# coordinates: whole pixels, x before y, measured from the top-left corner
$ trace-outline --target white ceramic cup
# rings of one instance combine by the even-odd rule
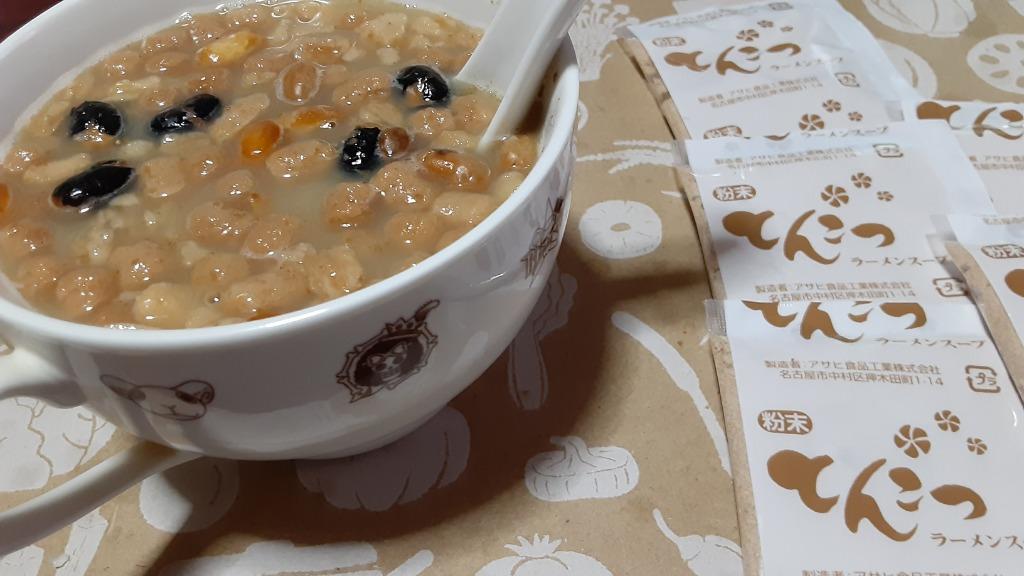
[[[174,450],[151,452],[150,457],[161,469],[199,454],[225,458],[255,460],[340,457],[369,450],[392,441],[425,422],[484,372],[511,342],[543,291],[564,233],[568,210],[579,86],[575,55],[567,40],[555,59],[539,160],[520,188],[487,219],[452,245],[409,270],[340,299],[270,319],[231,326],[175,331],[120,331],[65,322],[27,309],[10,286],[0,292],[0,399],[27,395],[61,406],[85,405],[128,432]],[[216,8],[217,0],[139,0],[112,5],[108,0],[64,0],[0,44],[0,134],[10,136],[23,114],[84,66],[97,61],[102,54],[164,26],[187,10],[206,11]],[[486,26],[497,4],[478,0],[425,0],[409,4],[446,13],[475,25]],[[139,475],[151,470],[129,455],[108,465],[108,474],[133,465]]]

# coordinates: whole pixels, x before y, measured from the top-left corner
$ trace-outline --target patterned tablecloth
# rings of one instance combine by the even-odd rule
[[[578,168],[569,228],[557,271],[540,306],[510,349],[478,382],[415,434],[382,451],[347,460],[317,463],[254,463],[202,460],[144,482],[49,539],[0,560],[0,576],[111,574],[359,574],[363,576],[565,574],[576,576],[691,574],[702,576],[741,574],[735,507],[715,376],[705,329],[704,302],[710,295],[695,228],[674,175],[675,143],[643,79],[614,41],[622,26],[673,13],[670,0],[589,0],[573,32],[583,71]],[[1024,91],[1024,34],[1024,2],[1008,0],[843,0],[844,5],[871,29],[925,97],[1019,101]],[[61,483],[130,445],[134,440],[83,409],[62,411],[28,399],[0,402],[0,507],[12,506]],[[588,480],[566,484],[565,475]]]

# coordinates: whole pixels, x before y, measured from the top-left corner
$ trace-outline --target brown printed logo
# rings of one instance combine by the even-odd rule
[[[847,72],[839,72],[835,74],[835,76],[838,82],[842,85],[848,87],[860,87],[859,81],[855,74]]]
[[[901,148],[898,144],[885,143],[883,144],[876,144],[873,146],[878,156],[882,158],[902,158],[904,155]]]
[[[191,421],[200,419],[207,413],[207,409],[215,397],[215,389],[209,382],[198,380],[189,380],[172,387],[167,387],[148,385],[137,385],[124,379],[110,375],[103,375],[99,378],[108,388],[121,397],[130,400],[146,412],[162,418],[179,421]]]
[[[791,314],[782,314],[781,309],[782,304],[778,302],[763,302],[743,301],[746,307],[761,314],[763,319],[770,325],[777,328],[787,328],[799,319],[800,336],[806,340],[811,340],[815,334],[820,332],[826,338],[845,343],[855,343],[862,339],[864,335],[843,335],[836,327],[830,312],[823,309],[820,302],[815,302],[808,305],[802,314],[798,311]],[[856,302],[846,315],[846,319],[856,324],[865,325],[876,311],[890,318],[898,318],[910,317],[910,322],[904,330],[914,330],[927,325],[927,315],[923,307],[917,303],[906,303],[890,302],[884,303]]]
[[[715,188],[712,193],[713,197],[719,201],[728,202],[747,200],[755,198],[757,194],[756,190],[753,186],[747,185],[732,185],[730,186],[723,186]]]
[[[882,457],[870,462],[852,478],[846,494],[822,495],[818,488],[818,477],[836,461],[828,454],[811,457],[794,450],[781,450],[767,460],[768,475],[777,486],[796,495],[803,506],[814,513],[828,515],[843,501],[841,519],[850,533],[857,534],[865,522],[879,533],[895,542],[908,542],[918,533],[919,521],[914,519],[926,497],[938,504],[963,511],[962,520],[969,521],[985,517],[989,510],[982,495],[968,486],[936,482],[927,487],[921,477],[910,466],[923,459],[936,457],[936,445],[950,447],[954,450],[966,450],[976,456],[983,456],[989,448],[981,438],[970,437],[962,444],[957,435],[961,428],[960,419],[948,409],[934,414],[933,420],[938,432],[934,438],[922,427],[907,424],[898,428],[893,436],[893,445],[896,449],[896,456]],[[937,532],[927,531],[940,547],[951,539]],[[894,494],[894,502],[879,501],[883,494]]]
[[[683,46],[687,43],[684,38],[676,36],[670,37],[661,37],[653,40],[653,45],[660,48],[677,47]]]
[[[935,119],[944,121],[955,130],[972,130],[976,136],[982,137],[990,133],[1007,140],[1018,140],[1024,137],[1024,113],[1017,109],[994,105],[983,108],[977,115],[971,118],[969,113],[958,104],[946,105],[932,101],[927,101],[918,105],[916,112],[919,119]]]
[[[861,239],[875,240],[877,248],[890,247],[896,240],[894,232],[887,226],[877,223],[864,223],[847,228],[847,224],[838,216],[833,214],[822,214],[812,221],[817,224],[812,234],[832,246],[840,246],[847,236],[846,231]],[[724,216],[722,222],[723,228],[732,235],[745,239],[755,248],[765,251],[772,251],[779,243],[782,238],[767,238],[764,233],[765,224],[776,215],[772,210],[756,213],[744,211],[736,211]],[[832,258],[820,253],[809,236],[802,231],[817,213],[817,210],[809,210],[798,217],[790,226],[782,244],[783,254],[788,261],[795,261],[798,254],[803,254],[812,261],[824,265],[834,264],[842,256],[838,251]],[[821,194],[821,198],[830,205],[838,207],[850,200],[844,189],[837,187],[829,187]]]
[[[758,417],[758,423],[761,428],[767,432],[776,434],[795,435],[808,435],[813,429],[813,421],[807,414],[801,411],[791,410],[765,410],[760,413]]]
[[[1024,258],[1024,248],[1016,244],[1002,244],[1000,245],[991,245],[982,247],[980,251],[988,257],[996,260]]]
[[[954,278],[938,278],[933,280],[933,285],[936,291],[940,296],[950,298],[967,296],[967,285],[961,280]]]
[[[1000,392],[1001,388],[998,383],[998,373],[992,367],[969,365],[965,369],[967,384],[972,391],[985,394],[994,394]]]
[[[753,28],[746,28],[738,31],[735,36],[738,43],[727,47],[715,57],[709,56],[705,58],[705,52],[700,50],[685,52],[679,51],[670,53],[665,56],[665,62],[671,66],[685,68],[695,72],[702,73],[714,67],[716,73],[724,77],[731,72],[748,75],[757,73],[767,66],[775,69],[805,65],[798,62],[794,64],[782,64],[786,59],[790,59],[802,53],[802,48],[797,44],[790,42],[779,42],[767,39],[778,34],[774,30],[774,22],[763,20],[757,23],[763,32]],[[784,33],[793,29],[784,26],[779,32]]]
[[[738,126],[732,125],[706,130],[702,137],[707,140],[728,137],[743,137],[742,129]]]
[[[384,390],[393,390],[419,372],[428,364],[430,357],[438,342],[438,338],[430,331],[427,321],[429,314],[441,305],[439,300],[431,300],[420,307],[411,318],[400,318],[393,323],[389,323],[375,336],[347,353],[345,365],[337,375],[337,382],[348,388],[353,403],[372,396]]]
[[[534,233],[530,248],[527,253],[521,260],[525,266],[527,277],[533,279],[538,275],[544,261],[557,247],[562,216],[565,204],[565,198],[558,198],[553,205],[549,202],[547,215],[544,225],[537,229]]]
[[[1024,298],[1024,269],[1015,269],[1006,275],[1005,280],[1007,287],[1017,296]]]

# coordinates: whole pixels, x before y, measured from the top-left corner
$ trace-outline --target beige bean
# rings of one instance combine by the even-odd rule
[[[193,286],[204,289],[220,289],[225,288],[248,277],[250,273],[250,267],[246,258],[238,254],[228,253],[214,253],[199,259],[192,268],[191,281]]]
[[[444,227],[440,217],[431,212],[423,212],[419,213],[400,213],[393,216],[385,223],[384,228],[385,235],[392,243],[405,249],[421,251],[430,251],[434,249],[441,235],[444,231]]]
[[[48,136],[52,135],[60,128],[64,125],[73,106],[68,100],[58,99],[54,99],[46,104],[30,119],[25,128],[28,133],[34,136]]]
[[[280,180],[294,180],[319,175],[328,171],[334,163],[335,155],[334,145],[322,140],[315,139],[297,142],[284,147],[269,156],[266,162],[267,167],[271,174]]]
[[[433,206],[433,210],[448,227],[471,227],[477,225],[495,210],[498,205],[497,201],[489,195],[463,192],[445,192],[438,197]]]
[[[12,174],[22,174],[30,167],[39,165],[48,159],[57,146],[56,140],[50,139],[34,139],[30,141],[15,143],[7,153],[2,164],[4,170]]]
[[[504,139],[501,143],[498,150],[500,168],[504,171],[512,171],[529,172],[536,162],[537,158],[537,144],[532,138],[521,136],[512,136]]]
[[[305,263],[308,285],[311,292],[323,300],[333,299],[355,291],[363,286],[363,269],[354,251],[346,246],[334,248],[311,257]]]
[[[174,26],[155,33],[151,35],[142,42],[141,53],[144,55],[150,55],[170,50],[190,48],[193,46],[193,42],[188,32],[178,26]]]
[[[344,82],[349,79],[349,72],[347,66],[340,64],[325,66],[322,82],[322,86],[336,86]]]
[[[230,69],[224,68],[211,68],[193,72],[183,76],[186,90],[189,94],[210,93],[216,94],[224,92],[232,88],[232,73]]]
[[[100,64],[101,69],[108,79],[114,80],[128,77],[138,70],[140,64],[141,58],[139,54],[135,52],[126,50],[122,50],[114,53],[103,59]]]
[[[191,314],[201,303],[199,296],[190,286],[170,283],[158,283],[150,286],[141,292],[135,299],[132,309],[134,321],[140,324],[165,329],[178,329],[185,328]]]
[[[487,190],[490,185],[490,168],[484,161],[468,153],[463,153],[447,150],[431,150],[422,155],[421,162],[424,174],[433,180],[468,191],[483,192]]]
[[[34,255],[27,258],[19,267],[14,280],[20,292],[30,298],[35,299],[44,299],[53,295],[55,286],[65,269],[65,265],[62,260],[52,255]]]
[[[204,244],[217,246],[222,245],[229,246],[240,245],[249,229],[255,224],[255,218],[246,211],[230,207],[221,202],[207,202],[194,209],[188,216],[188,230],[192,237],[197,241]]]
[[[120,157],[124,160],[137,161],[151,156],[156,146],[152,141],[146,140],[134,140],[124,144],[121,148]]]
[[[284,263],[278,268],[232,284],[225,294],[222,303],[229,314],[246,319],[260,319],[270,317],[291,311],[299,307],[310,295],[302,265],[291,263]]]
[[[145,91],[139,96],[137,104],[141,110],[151,113],[157,113],[168,109],[174,106],[180,99],[180,95],[178,89],[172,86],[164,86]]]
[[[0,230],[0,250],[7,259],[16,260],[43,250],[51,244],[52,234],[48,227],[40,223],[28,219],[8,224]]]
[[[396,43],[405,33],[408,22],[408,15],[401,13],[396,12],[384,14],[368,21],[358,28],[358,32],[363,39],[381,46],[389,46]]]
[[[114,83],[106,98],[120,102],[130,102],[138,100],[142,95],[159,88],[162,87],[162,79],[158,76],[149,76],[139,79],[125,79]]]
[[[373,215],[373,204],[380,197],[380,193],[370,185],[358,183],[342,183],[335,187],[325,198],[323,208],[324,219],[329,227],[345,229],[357,226],[366,222]]]
[[[305,133],[320,129],[333,129],[343,120],[343,115],[336,107],[320,105],[300,108],[286,113],[278,121],[289,131],[300,133]]]
[[[164,198],[176,194],[184,189],[186,184],[184,166],[180,156],[159,156],[144,162],[139,168],[139,178],[143,193],[152,198]]]
[[[116,295],[116,280],[114,272],[106,268],[90,267],[76,269],[63,274],[58,281],[56,287],[56,302],[65,317],[72,319],[80,319],[92,313],[99,307],[111,301]]]
[[[227,11],[223,16],[224,23],[229,29],[233,29],[249,27],[262,27],[267,25],[273,21],[273,17],[269,6],[259,3],[252,3]]]
[[[422,211],[427,209],[433,201],[437,194],[435,186],[421,175],[416,165],[410,161],[399,161],[387,165],[377,172],[371,180],[371,184],[381,193],[386,204],[394,210],[402,212]]]
[[[389,126],[399,126],[404,124],[404,114],[395,104],[385,101],[372,101],[365,104],[359,111],[359,118],[362,124],[380,125]]]
[[[246,60],[243,66],[243,84],[247,86],[255,86],[275,80],[280,72],[293,61],[291,54],[281,50],[267,50],[255,54]]]
[[[427,135],[433,135],[455,129],[456,125],[454,117],[450,111],[444,108],[428,107],[417,111],[412,114],[410,118],[410,124],[412,129],[416,134]]]
[[[433,142],[433,147],[437,149],[445,149],[463,152],[475,149],[478,141],[478,137],[472,135],[467,132],[459,130],[447,130],[438,135]]]
[[[202,13],[198,14],[189,14],[185,16],[182,22],[183,27],[187,30],[195,46],[203,46],[209,43],[211,47],[218,42],[222,42],[231,37],[224,37],[228,30],[226,24],[220,14],[208,13]],[[231,46],[235,43],[229,43]]]
[[[182,52],[167,52],[151,56],[144,62],[144,70],[151,75],[163,75],[176,76],[185,72],[188,68],[191,61],[190,57],[186,54]]]
[[[348,38],[342,37],[328,37],[330,38],[309,39],[301,41],[293,53],[295,58],[299,60],[322,66],[328,66],[342,63],[346,52],[351,49],[353,44]]]
[[[218,179],[213,188],[217,199],[230,202],[233,206],[240,208],[251,206],[251,200],[256,190],[256,179],[250,170],[243,169],[234,171]]]
[[[223,142],[237,134],[262,114],[270,105],[270,98],[266,94],[256,93],[236,100],[227,107],[220,118],[213,123],[209,130],[211,137],[218,142]]]
[[[321,70],[314,64],[304,61],[297,61],[282,70],[276,81],[276,93],[279,100],[292,104],[302,104],[314,98],[319,91],[322,78]]]
[[[342,109],[359,107],[370,99],[387,98],[391,90],[391,78],[386,72],[377,70],[369,70],[352,77],[336,88],[332,95],[333,103]]]
[[[224,316],[214,306],[203,306],[190,311],[184,327],[188,329],[193,329],[219,326],[225,320]]]
[[[497,110],[499,102],[497,98],[483,93],[459,96],[452,101],[451,108],[459,128],[474,134],[482,134],[488,127],[494,114]]]
[[[185,177],[191,180],[197,180],[206,178],[216,173],[225,162],[223,147],[211,144],[189,148],[181,154],[181,164]]]
[[[506,172],[495,179],[492,194],[501,201],[507,200],[521,185],[525,179],[525,175],[520,172]]]
[[[278,254],[292,245],[301,225],[301,221],[296,217],[288,215],[272,214],[263,217],[251,228],[243,244],[242,253],[251,258],[261,258],[273,256]]]
[[[139,291],[156,282],[167,280],[173,272],[173,260],[168,247],[149,240],[145,240],[133,245],[115,248],[110,255],[109,262],[116,274],[121,289],[125,291]]]

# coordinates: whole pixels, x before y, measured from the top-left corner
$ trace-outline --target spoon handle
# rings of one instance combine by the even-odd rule
[[[550,63],[582,7],[584,0],[504,0],[474,53],[457,77],[457,81],[472,84],[502,96],[502,102],[480,142],[479,149],[485,151],[501,138],[514,132],[525,117],[533,103]]]
[[[0,512],[0,557],[32,544],[67,526],[141,481],[148,477],[200,457],[199,454],[182,452],[154,444],[140,443],[96,465],[80,475],[51,490],[24,503]]]

